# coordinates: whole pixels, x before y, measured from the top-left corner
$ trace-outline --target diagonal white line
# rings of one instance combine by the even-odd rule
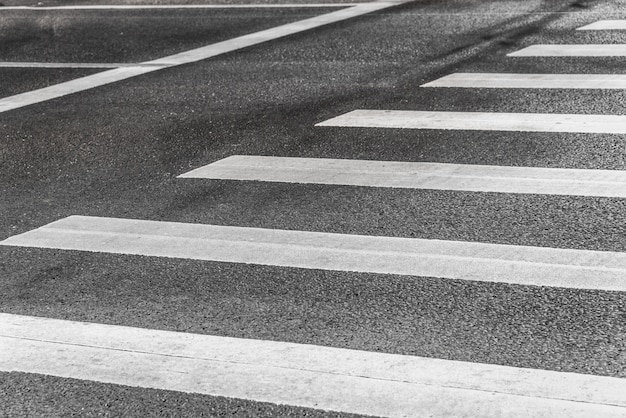
[[[326,14],[231,39],[166,57],[141,63],[137,66],[110,70],[40,89],[0,99],[0,112],[16,109],[21,107],[90,89],[169,67],[191,63],[262,43],[288,36],[305,31],[399,5],[412,0],[393,1],[365,3],[352,7]]]

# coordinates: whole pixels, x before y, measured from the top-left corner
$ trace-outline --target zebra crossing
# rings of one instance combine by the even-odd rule
[[[563,415],[572,416],[623,416],[626,410],[624,379],[372,353],[284,343],[214,337],[0,314],[0,348],[12,355],[0,360],[0,369],[45,374],[123,384],[227,396],[338,411],[384,416],[412,416],[417,411],[429,416],[503,416]],[[483,243],[351,235],[80,216],[72,216],[2,241],[0,245],[155,256],[307,268],[436,277],[533,285],[620,291],[626,291],[626,253],[499,245]],[[480,192],[521,193],[624,197],[625,173],[608,170],[580,170],[461,165],[430,163],[374,162],[246,156],[234,156],[179,176],[185,178],[249,180],[384,187],[427,188]],[[320,123],[319,127],[358,127],[626,134],[626,117],[615,115],[576,115],[513,113],[357,110]],[[585,46],[550,45],[530,47],[508,56],[575,56],[589,56],[592,50],[625,55],[626,49]],[[615,88],[625,81],[616,76],[587,78],[570,77],[563,86],[582,83],[590,88]],[[460,78],[465,88],[484,88],[485,78]],[[531,76],[519,75],[517,89],[533,81]],[[456,87],[435,82],[423,87]],[[553,86],[548,75],[544,82]]]

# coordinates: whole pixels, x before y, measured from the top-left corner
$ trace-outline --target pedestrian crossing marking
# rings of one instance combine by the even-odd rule
[[[552,44],[548,45],[533,45],[512,53],[507,54],[507,56],[514,57],[622,57],[626,56],[626,44],[575,44],[571,45],[563,44]]]
[[[480,192],[521,193],[612,197],[626,198],[626,171],[572,169],[451,164],[443,163],[382,161],[254,156],[231,156],[178,176],[182,178],[191,178],[237,180],[252,180],[274,182],[324,184],[375,187],[450,190]]]
[[[336,411],[388,417],[426,416],[435,417],[464,416],[499,417],[557,416],[580,417],[596,416],[609,417],[625,416],[626,410],[626,379],[409,356],[282,342],[234,338],[43,318],[0,313],[0,371],[33,373],[125,385],[230,397]]]
[[[0,245],[59,249],[214,261],[354,272],[388,274],[509,283],[513,284],[621,291],[626,291],[626,253],[508,245],[473,242],[435,240],[241,227],[81,216],[70,216],[31,231],[0,241]]]
[[[626,134],[626,116],[618,115],[557,114],[533,113],[471,112],[427,111],[389,110],[366,110],[358,109],[317,124],[316,126],[341,127],[363,127],[380,128],[466,130],[545,132]]]
[[[579,28],[576,30],[626,30],[626,20],[603,20]]]
[[[536,89],[626,89],[626,75],[620,74],[531,74],[509,73],[454,73],[422,85],[421,87],[479,88],[513,88]]]

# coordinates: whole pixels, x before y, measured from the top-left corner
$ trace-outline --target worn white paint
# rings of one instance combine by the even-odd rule
[[[317,124],[317,126],[421,129],[477,130],[502,131],[553,132],[626,134],[626,116],[618,115],[555,114],[535,113],[470,112],[426,111],[382,110],[356,110]]]
[[[615,378],[371,352],[281,342],[223,337],[51,319],[0,313],[0,370],[34,373],[132,386],[223,396],[328,410],[388,417],[426,416],[431,417],[543,417],[556,416],[579,417],[622,417],[626,415],[626,379]]]
[[[0,245],[47,248],[177,258],[315,269],[433,277],[544,286],[626,291],[626,253],[563,249],[467,242],[388,237],[224,226],[95,217],[71,216],[36,229],[1,241]]]
[[[0,99],[0,112],[11,110],[112,83],[165,68],[191,63],[280,38],[359,16],[376,11],[396,6],[410,0],[365,3],[333,12],[272,28],[191,50],[154,60],[140,63],[136,66],[113,69],[44,88]]]
[[[451,190],[483,192],[520,193],[617,197],[626,198],[626,171],[570,169],[474,165],[419,162],[405,162],[285,157],[250,156],[232,156],[180,175],[179,178],[194,178],[240,180],[255,180],[273,182],[304,183],[380,187]]]
[[[10,10],[39,11],[70,10],[136,10],[169,9],[229,9],[233,8],[238,9],[247,8],[245,9],[256,8],[323,8],[348,7],[357,5],[360,3],[297,3],[269,4],[271,3],[257,4],[251,3],[249,4],[166,4],[142,5],[76,5],[54,6],[8,6],[0,7],[0,12]]]
[[[536,89],[626,89],[626,75],[622,74],[531,74],[509,73],[454,73],[422,85],[421,87],[479,88],[513,88]]]
[[[561,44],[551,44],[547,45],[533,45],[506,55],[512,57],[622,57],[626,56],[626,44],[575,44],[571,45]]]
[[[579,28],[576,30],[626,30],[626,20],[600,20],[602,21],[595,22],[591,24]]]

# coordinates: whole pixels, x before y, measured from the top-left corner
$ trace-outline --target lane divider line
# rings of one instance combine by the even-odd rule
[[[449,88],[513,88],[536,89],[626,89],[626,75],[622,74],[534,74],[512,73],[453,73],[420,86],[436,88],[442,87]]]
[[[314,126],[339,127],[356,127],[414,129],[463,130],[538,132],[589,133],[626,134],[626,116],[618,115],[557,114],[531,113],[473,112],[425,111],[387,110],[368,110],[358,109],[317,124]]]
[[[190,178],[320,184],[397,188],[451,190],[460,191],[590,196],[626,198],[626,171],[498,166],[419,162],[406,162],[286,157],[248,156],[235,155],[198,168],[177,177]]]
[[[365,3],[333,12],[257,32],[154,60],[143,62],[136,66],[113,69],[40,89],[0,99],[0,112],[11,110],[116,82],[166,68],[195,62],[302,32],[396,6],[412,0],[389,1]]]
[[[530,285],[614,291],[626,291],[626,253],[495,244],[475,242],[451,241],[270,229],[82,216],[70,216],[31,231],[0,241],[0,245],[71,250],[200,260],[367,273],[390,274]]]
[[[493,417],[564,416],[573,417],[623,417],[626,412],[626,379],[390,354],[281,342],[234,338],[60,320],[0,313],[0,370],[34,373],[124,385],[204,394],[384,417],[426,416],[433,417],[468,416]]]
[[[510,57],[622,57],[626,56],[626,44],[575,44],[571,45],[563,44],[553,44],[547,45],[541,44],[527,47],[515,52],[506,55]]]

